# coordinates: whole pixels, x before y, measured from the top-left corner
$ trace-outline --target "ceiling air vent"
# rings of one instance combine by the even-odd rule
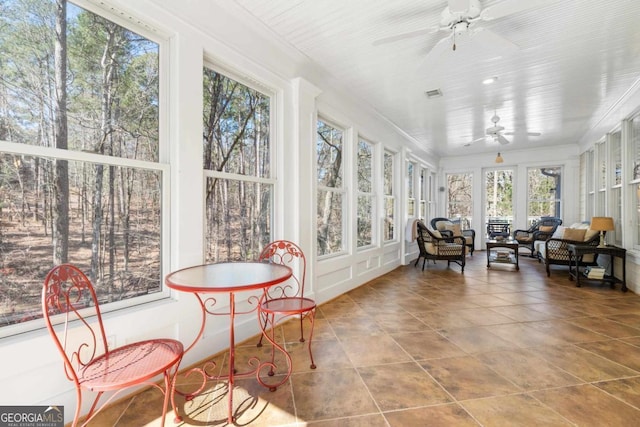
[[[429,90],[425,92],[428,98],[433,98],[440,97],[443,95],[441,90],[439,89],[435,89],[433,90]]]

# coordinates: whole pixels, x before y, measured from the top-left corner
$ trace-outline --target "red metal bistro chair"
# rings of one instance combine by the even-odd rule
[[[279,240],[270,243],[263,250],[259,257],[259,261],[267,261],[289,266],[295,271],[299,267],[300,276],[293,275],[291,279],[281,284],[273,286],[266,291],[259,306],[258,311],[263,333],[257,346],[262,346],[262,337],[264,336],[276,347],[274,326],[283,319],[292,316],[300,316],[300,342],[305,342],[303,320],[308,319],[311,325],[308,340],[308,349],[311,362],[311,370],[316,368],[313,358],[311,347],[316,306],[315,300],[304,297],[304,291],[306,271],[306,259],[300,247],[294,243],[286,240]],[[272,363],[276,349],[272,347]]]
[[[163,426],[170,396],[174,407],[173,392],[175,384],[175,377],[184,352],[182,343],[172,339],[155,339],[133,343],[114,349],[108,348],[106,337],[95,291],[89,279],[77,268],[68,264],[63,264],[52,269],[45,278],[42,294],[42,308],[46,325],[63,359],[67,378],[74,383],[76,388],[77,404],[72,425],[76,426],[80,418],[83,390],[89,390],[97,394],[83,425],[87,424],[95,415],[124,390],[133,386],[147,384],[158,388],[164,395],[161,423]],[[104,392],[115,391],[105,402],[96,409],[98,403]],[[164,375],[164,388],[151,380],[159,374]]]

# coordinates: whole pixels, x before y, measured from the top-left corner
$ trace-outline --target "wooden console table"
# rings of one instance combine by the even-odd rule
[[[615,283],[621,283],[623,292],[627,292],[626,281],[626,249],[615,246],[609,246],[601,247],[586,245],[570,244],[566,246],[569,253],[569,274],[570,280],[576,279],[576,286],[580,288],[580,279],[597,281],[610,283],[611,288],[615,288]],[[587,278],[586,276],[580,274],[579,263],[582,258],[586,254],[609,255],[611,258],[611,275],[600,279]],[[614,262],[615,257],[621,258],[622,262],[622,280],[615,277]]]

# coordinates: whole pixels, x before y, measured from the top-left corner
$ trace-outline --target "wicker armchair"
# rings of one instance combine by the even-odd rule
[[[537,241],[545,241],[552,237],[558,226],[562,225],[562,219],[555,217],[542,217],[539,221],[535,222],[528,230],[515,230],[513,236],[514,240],[518,241],[519,246],[531,250],[531,257],[534,257],[535,253],[535,247],[534,243]]]
[[[475,230],[471,229],[461,229],[461,219],[450,219],[442,217],[438,217],[431,219],[430,224],[433,230],[437,230],[441,233],[442,237],[454,237],[454,230],[458,229],[460,230],[459,234],[465,239],[465,244],[471,256],[472,256],[475,249]]]
[[[423,261],[422,269],[424,270],[427,259],[435,261],[440,260],[446,260],[449,267],[452,261],[461,266],[461,272],[464,273],[465,261],[465,252],[466,244],[465,239],[461,236],[446,237],[442,236],[438,237],[439,231],[429,230],[423,222],[419,221],[417,224],[417,240],[420,252],[418,257],[414,266],[416,267],[421,257]]]
[[[550,238],[545,241],[543,245],[539,245],[538,260],[540,262],[545,261],[547,276],[550,276],[550,265],[570,265],[570,259],[567,247],[570,244],[581,245],[598,246],[600,239],[599,234],[595,234],[586,240],[573,240],[558,238]],[[597,254],[588,254],[578,261],[578,266],[597,266]]]

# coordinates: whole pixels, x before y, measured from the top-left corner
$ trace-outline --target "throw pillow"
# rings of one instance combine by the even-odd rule
[[[587,229],[584,237],[584,241],[590,241],[594,236],[599,235],[599,231],[595,230],[593,230],[589,228],[590,229]]]
[[[568,228],[564,230],[563,239],[564,240],[580,241],[584,241],[584,237],[587,230],[585,229]]]
[[[449,221],[437,221],[435,225],[437,230],[446,230],[449,228],[447,227],[453,226],[453,223]]]
[[[564,230],[567,228],[564,226],[558,226],[552,236],[552,238],[558,239],[562,239],[564,234]]]
[[[432,230],[432,234],[437,238],[442,238],[442,237],[441,233],[437,230]]]
[[[549,233],[553,231],[554,226],[540,226],[539,229],[540,232]]]
[[[450,223],[450,225],[446,225],[446,230],[448,230],[452,232],[453,236],[461,236],[462,234],[461,228],[460,224],[456,224]]]

